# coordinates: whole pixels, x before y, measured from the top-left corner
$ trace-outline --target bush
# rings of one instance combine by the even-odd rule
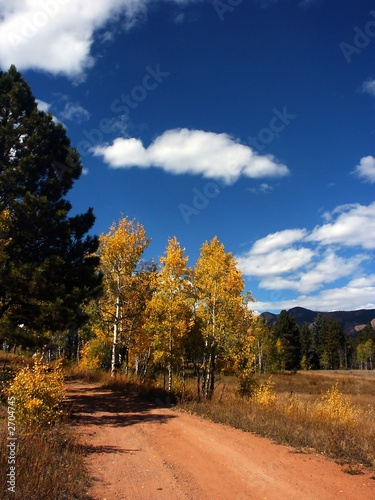
[[[317,417],[324,421],[329,422],[332,424],[336,424],[350,426],[357,424],[359,420],[360,412],[358,408],[354,405],[352,403],[349,397],[344,395],[339,391],[337,381],[336,384],[321,397],[321,401],[317,404],[315,412]]]
[[[276,394],[274,391],[274,383],[272,382],[270,377],[269,379],[259,384],[259,386],[253,391],[252,396],[252,400],[258,404],[267,407],[274,405],[276,402]]]
[[[53,424],[60,418],[63,412],[61,407],[65,394],[64,380],[61,361],[59,361],[53,366],[43,364],[42,360],[36,359],[32,368],[25,368],[19,371],[7,391],[7,396],[14,398],[15,414],[17,423],[27,427],[45,427]]]

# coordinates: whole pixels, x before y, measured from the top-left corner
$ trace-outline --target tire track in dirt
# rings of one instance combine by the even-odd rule
[[[375,482],[368,473],[354,476],[344,473],[336,463],[316,454],[298,454],[288,447],[274,444],[267,439],[226,426],[214,423],[186,413],[158,407],[135,396],[122,395],[92,384],[73,382],[67,385],[68,397],[73,408],[72,421],[86,452],[86,463],[94,479],[89,497],[96,500],[113,500],[117,499],[144,500],[162,499],[167,500],[240,500],[244,499],[265,500],[375,500]]]

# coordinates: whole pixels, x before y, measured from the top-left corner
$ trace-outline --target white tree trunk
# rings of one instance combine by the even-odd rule
[[[116,304],[115,317],[113,329],[113,343],[112,348],[111,369],[111,375],[113,378],[116,374],[116,355],[118,339],[118,334],[119,328],[118,330],[119,322],[120,300],[120,294],[118,293],[116,300]]]

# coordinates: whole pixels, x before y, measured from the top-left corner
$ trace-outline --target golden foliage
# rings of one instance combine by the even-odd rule
[[[161,268],[155,277],[154,293],[146,309],[145,328],[153,342],[154,362],[166,362],[170,365],[177,362],[185,356],[185,339],[192,327],[193,323],[192,313],[193,309],[191,286],[188,279],[191,271],[186,267],[188,258],[184,256],[184,250],[180,246],[176,238],[169,239],[165,255],[160,258]]]
[[[100,368],[100,356],[92,349],[90,341],[84,345],[84,346],[81,350],[80,354],[79,367],[84,370],[95,370]],[[93,339],[98,342],[99,339]]]
[[[274,405],[276,402],[276,394],[274,390],[274,384],[270,377],[269,379],[261,383],[254,391],[252,395],[252,400],[258,404],[267,407]]]
[[[65,395],[64,380],[61,359],[52,367],[45,365],[41,359],[36,359],[32,367],[23,369],[18,373],[7,391],[7,395],[14,398],[15,404],[15,417],[17,422],[27,427],[43,427],[51,425],[59,419],[62,415],[61,404]]]
[[[338,381],[326,393],[322,395],[321,400],[317,405],[315,409],[315,415],[323,421],[327,421],[336,424],[340,424],[348,426],[357,424],[360,416],[360,410],[351,402],[351,398],[341,393],[338,388]]]

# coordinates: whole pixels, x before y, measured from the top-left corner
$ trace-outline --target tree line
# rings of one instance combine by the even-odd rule
[[[108,233],[100,236],[98,253],[103,274],[103,294],[90,304],[91,325],[88,331],[86,356],[90,366],[101,366],[115,374],[117,370],[130,371],[143,379],[155,371],[164,372],[166,389],[172,391],[173,374],[179,374],[184,384],[187,368],[196,375],[198,393],[207,399],[213,395],[217,372],[237,375],[243,392],[251,383],[254,373],[259,373],[305,369],[324,369],[373,368],[375,332],[369,324],[357,339],[350,339],[336,320],[318,315],[313,325],[300,327],[284,309],[272,327],[268,326],[263,318],[253,313],[249,306],[254,300],[250,293],[245,293],[243,277],[232,254],[225,252],[224,245],[215,237],[202,245],[195,267],[187,267],[188,258],[175,237],[170,239],[164,254],[157,263],[143,261],[142,256],[150,241],[142,225],[125,217],[112,225]]]

